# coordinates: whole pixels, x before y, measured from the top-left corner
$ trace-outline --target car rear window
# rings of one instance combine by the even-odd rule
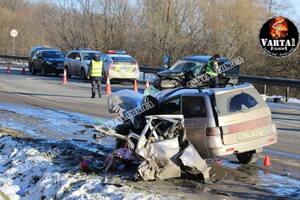
[[[237,95],[236,95],[229,99],[228,102],[228,111],[231,112],[237,112],[241,111],[245,109],[249,109],[252,108],[258,104],[258,102],[250,95],[246,93],[242,93]]]
[[[100,56],[100,53],[90,52],[89,53],[85,52],[86,53],[82,53],[83,59],[84,60],[92,60],[94,58],[95,54],[99,54]]]
[[[215,101],[216,107],[216,111],[220,117],[221,116],[228,115],[240,112],[246,112],[250,110],[266,106],[265,102],[263,100],[255,89],[248,89],[246,90],[241,92],[241,91],[230,92],[221,94],[217,94],[215,97],[216,103]]]
[[[117,63],[125,63],[136,64],[136,62],[133,58],[128,56],[129,57],[125,56],[127,57],[123,56],[113,56],[111,57],[114,62]]]
[[[64,58],[64,54],[62,52],[58,51],[43,51],[42,53],[43,57],[48,58]]]

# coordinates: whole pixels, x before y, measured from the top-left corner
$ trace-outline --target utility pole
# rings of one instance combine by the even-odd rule
[[[272,0],[269,0],[269,12],[273,11],[272,10]]]
[[[12,29],[10,32],[10,36],[12,37],[12,45],[13,49],[12,47],[12,53],[14,57],[15,54],[15,39],[18,35],[18,31],[16,29]]]

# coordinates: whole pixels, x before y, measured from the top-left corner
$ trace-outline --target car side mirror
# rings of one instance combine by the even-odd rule
[[[80,61],[81,60],[80,57],[75,57],[75,61],[76,60]]]

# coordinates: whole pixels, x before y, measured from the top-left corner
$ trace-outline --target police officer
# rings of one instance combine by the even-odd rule
[[[103,63],[101,59],[101,55],[99,54],[95,54],[89,65],[88,76],[88,80],[89,78],[92,86],[92,94],[91,98],[95,98],[96,93],[95,90],[96,85],[97,85],[99,98],[101,98],[101,81],[102,75]]]
[[[206,66],[205,73],[211,77],[210,82],[211,86],[214,87],[219,84],[218,73],[219,68],[218,64],[219,58],[220,60],[220,56],[219,54],[215,54],[215,55],[211,57],[207,65]]]

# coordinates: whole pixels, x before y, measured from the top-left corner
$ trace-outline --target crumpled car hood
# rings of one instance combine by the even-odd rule
[[[158,77],[163,78],[169,78],[176,77],[180,77],[185,75],[185,72],[177,70],[165,70],[167,71],[158,72],[157,75]]]

